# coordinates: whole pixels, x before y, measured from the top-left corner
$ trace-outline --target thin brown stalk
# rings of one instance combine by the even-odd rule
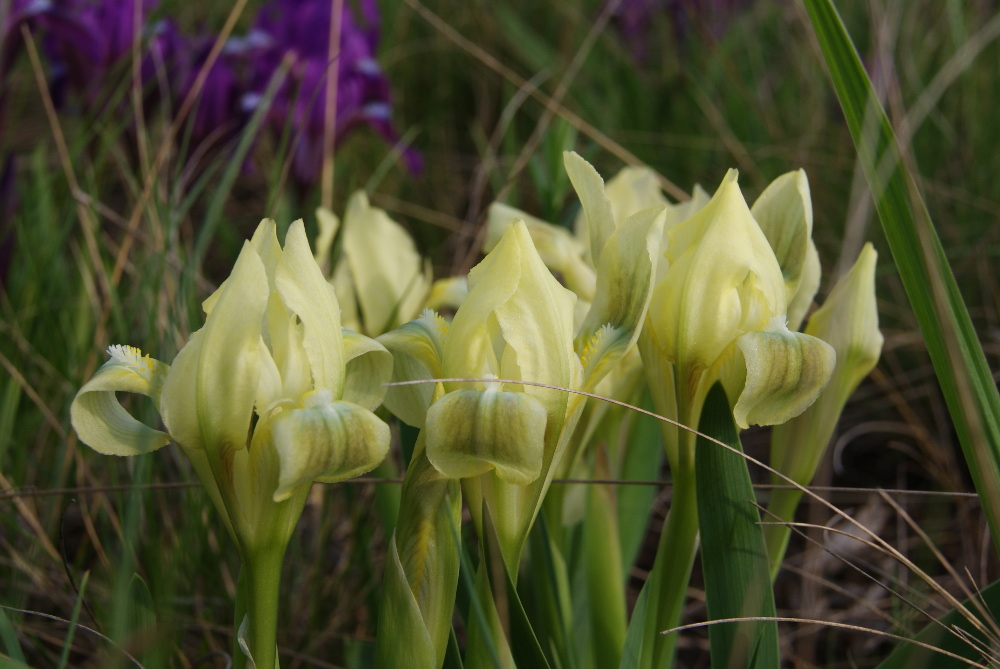
[[[483,196],[489,174],[498,164],[497,158],[502,140],[514,118],[516,113],[541,83],[545,79],[550,75],[546,70],[536,74],[522,86],[517,89],[502,111],[481,159],[478,164],[472,182],[470,199],[466,220],[467,225],[475,228],[475,236],[468,255],[481,248],[485,227],[476,225],[479,219]],[[458,268],[459,272],[469,264],[468,256]],[[500,194],[496,194],[495,199],[500,199]]]
[[[47,424],[54,430],[61,440],[65,441],[68,436],[64,428],[59,420],[51,410],[45,401],[40,397],[35,389],[12,362],[2,353],[0,353],[0,365],[9,373],[11,377],[19,386],[40,412],[45,419]]]
[[[56,560],[60,559],[59,553],[49,538],[31,507],[25,500],[15,499],[14,504],[19,514],[28,526],[32,529],[47,554],[52,558]],[[10,481],[0,472],[0,484],[5,488],[10,488]]]
[[[103,265],[95,234],[96,224],[87,208],[82,205],[75,194],[81,192],[72,163],[66,141],[58,118],[33,37],[26,25],[22,25],[21,32],[53,137],[63,171],[74,197],[77,213],[90,261],[98,278],[101,291],[106,300],[111,295],[111,283],[103,270]],[[104,334],[106,318],[101,318],[95,333],[95,342],[104,339]],[[89,359],[85,376],[93,371],[94,362]]]
[[[938,561],[956,582],[967,599],[971,600],[980,614],[991,626],[994,638],[1000,639],[1000,628],[990,612],[974,594],[972,590],[965,585],[965,581],[954,568],[936,546],[927,534],[897,502],[887,495],[880,495],[897,513],[916,534],[922,539],[924,543],[932,552]]]
[[[216,61],[247,3],[247,0],[236,0],[204,63],[198,73],[173,122],[169,125],[161,141],[151,168],[145,177],[142,190],[138,201],[133,208],[122,244],[116,259],[111,278],[112,285],[117,285],[120,280],[126,259],[131,249],[133,233],[138,226],[145,208],[151,196],[156,179],[166,163],[176,137],[202,90],[208,75]],[[108,316],[104,315],[102,322]]]
[[[337,92],[339,73],[338,59],[340,58],[342,22],[343,0],[332,0],[332,4],[328,50],[328,62],[326,70],[326,82],[323,139],[323,158],[321,176],[321,206],[331,211],[333,210],[334,179],[334,163],[337,110]]]

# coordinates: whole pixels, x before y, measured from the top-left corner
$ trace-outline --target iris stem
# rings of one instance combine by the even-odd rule
[[[792,521],[803,493],[797,489],[777,489],[773,491],[763,519],[765,522]],[[764,525],[763,530],[770,566],[772,583],[780,570],[789,541],[791,530],[790,525]]]
[[[681,456],[679,466],[673,469],[673,489],[671,507],[661,535],[651,577],[656,579],[652,594],[658,603],[656,615],[648,618],[656,624],[649,638],[655,638],[652,667],[672,667],[678,634],[660,635],[661,631],[677,627],[680,623],[694,560],[697,551],[699,530],[693,451],[689,457]],[[682,452],[687,451],[682,444]]]
[[[270,548],[261,550],[248,557],[242,568],[248,580],[243,582],[244,573],[240,573],[241,587],[246,585],[246,612],[248,623],[246,640],[257,669],[269,669],[278,667],[278,595],[281,584],[281,566],[285,552],[284,547],[278,549]],[[242,618],[237,621],[237,625],[242,624]]]

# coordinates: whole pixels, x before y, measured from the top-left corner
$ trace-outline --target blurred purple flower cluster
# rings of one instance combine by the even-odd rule
[[[50,83],[57,105],[77,99],[83,108],[98,112],[131,76],[133,43],[140,38],[141,56],[140,75],[147,107],[167,101],[175,112],[191,90],[216,41],[212,35],[184,35],[171,19],[148,20],[158,0],[0,0],[0,83],[23,45],[20,26],[27,26],[39,42],[48,62]],[[326,85],[333,0],[272,0],[260,9],[247,35],[231,37],[212,66],[191,116],[186,140],[192,152],[222,146],[244,128],[283,61],[291,62],[289,72],[268,109],[264,125],[279,134],[289,131],[293,178],[304,186],[315,182],[320,175],[326,103]],[[358,8],[345,1],[340,22],[340,52],[336,58],[337,76],[335,141],[339,141],[352,129],[366,124],[392,144],[400,138],[391,122],[390,84],[375,59],[379,40],[379,15],[375,0],[360,0]],[[410,149],[402,154],[411,172],[420,170],[420,156]]]
[[[613,23],[630,46],[635,60],[642,65],[646,62],[652,42],[657,39],[652,30],[658,18],[665,18],[673,25],[675,40],[679,43],[686,41],[693,32],[706,32],[718,39],[724,33],[729,21],[738,9],[748,4],[750,0],[606,0],[604,8],[613,5],[611,17]]]

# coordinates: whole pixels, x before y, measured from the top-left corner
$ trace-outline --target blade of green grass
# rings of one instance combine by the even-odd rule
[[[0,656],[2,659],[24,663],[25,658],[17,636],[17,632],[6,613],[0,608],[0,638],[3,642],[5,650],[8,655]]]
[[[489,638],[491,634],[503,634],[502,621],[496,620],[498,609],[495,597],[497,593],[503,593],[506,598],[507,628],[510,632],[509,652],[514,666],[520,669],[551,669],[518,594],[517,587],[500,554],[500,543],[489,507],[483,502],[483,532],[488,536],[480,537],[480,548],[483,557],[476,572],[476,594],[483,600],[479,604],[493,609],[493,625],[489,619],[491,612],[484,610],[479,622],[479,631],[485,646],[494,643],[500,647],[506,645],[503,639]],[[466,662],[471,666],[486,666],[486,657],[478,647],[475,653],[471,648],[466,651]],[[492,658],[495,667],[504,666],[502,650]],[[502,570],[503,583],[494,582],[494,578],[500,579]],[[469,647],[473,646],[471,637],[474,630],[470,630]],[[495,601],[486,601],[486,597],[493,597]]]
[[[961,656],[970,661],[982,662],[986,659],[980,649],[987,651],[994,646],[995,640],[986,639],[967,618],[958,611],[953,609],[937,620],[928,624],[913,637],[914,641],[926,644]],[[878,669],[959,669],[969,664],[953,657],[948,657],[927,648],[912,644],[902,644],[895,649],[890,656],[878,665]],[[1000,611],[1000,581],[996,581],[980,591],[978,595],[990,611]],[[963,604],[967,610],[975,610],[972,600],[965,600]],[[960,629],[967,638],[953,632],[952,629]],[[974,643],[982,644],[977,648]]]
[[[589,606],[591,633],[591,650],[597,667],[615,667],[619,665],[625,643],[627,626],[626,601],[621,576],[623,570],[619,542],[614,539],[619,535],[617,523],[617,503],[614,492],[609,485],[590,485],[587,494],[587,508],[583,523],[583,556]],[[611,478],[611,474],[603,457],[604,453],[599,453],[593,470],[595,478]]]
[[[192,267],[200,268],[221,217],[233,185],[243,168],[243,162],[256,141],[259,130],[278,91],[287,74],[288,66],[283,63],[275,72],[270,81],[230,158],[214,191],[196,240]]]
[[[570,602],[570,588],[565,561],[554,544],[544,512],[538,518],[529,536],[529,569],[522,571],[519,583],[523,597],[523,603],[533,623],[534,630],[539,638],[546,640],[552,663],[565,669],[573,667],[573,658],[569,653],[572,636],[572,606]]]
[[[923,199],[907,166],[888,120],[875,95],[874,90],[832,0],[805,0],[805,6],[815,31],[853,139],[898,271],[923,335],[976,488],[982,500],[996,550],[1000,551],[1000,397],[979,341]]]
[[[32,669],[30,666],[21,661],[9,657],[0,653],[0,667],[7,669]]]
[[[643,657],[650,655],[646,644],[652,645],[652,640],[647,638],[644,634],[646,617],[648,609],[647,604],[652,588],[647,585],[642,588],[632,613],[632,617],[626,634],[626,638],[619,669],[633,669],[643,666]]]
[[[704,574],[707,609],[709,620],[755,617],[775,618],[775,606],[770,584],[769,562],[746,460],[738,454],[698,436],[696,450],[696,467],[699,527],[702,544],[701,557]],[[741,667],[778,668],[780,664],[777,624],[773,619],[714,624],[708,628],[713,668],[735,668]],[[728,400],[721,384],[716,383],[708,393],[699,422],[699,432],[716,438],[742,453],[741,445]]]
[[[68,666],[69,656],[77,627],[79,616],[84,600],[84,595],[89,577],[89,572],[85,572],[81,581],[77,598],[73,609],[69,627],[66,637],[63,643],[60,660],[58,665],[59,669],[64,669]]]

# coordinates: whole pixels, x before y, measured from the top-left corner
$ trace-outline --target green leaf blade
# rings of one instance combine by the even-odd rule
[[[805,7],[815,31],[867,179],[900,276],[922,332],[976,487],[982,499],[996,548],[1000,551],[1000,397],[979,341],[923,199],[907,167],[889,121],[874,95],[874,90],[832,0],[805,0]]]
[[[699,432],[718,439],[739,452],[733,452],[699,435],[696,448],[696,471],[698,495],[698,512],[708,615],[710,620],[752,617],[773,619],[716,624],[709,627],[712,667],[741,667],[776,668],[780,666],[777,626],[767,553],[746,461],[740,454],[742,450],[729,402],[721,385],[717,382],[707,396],[699,424]]]

